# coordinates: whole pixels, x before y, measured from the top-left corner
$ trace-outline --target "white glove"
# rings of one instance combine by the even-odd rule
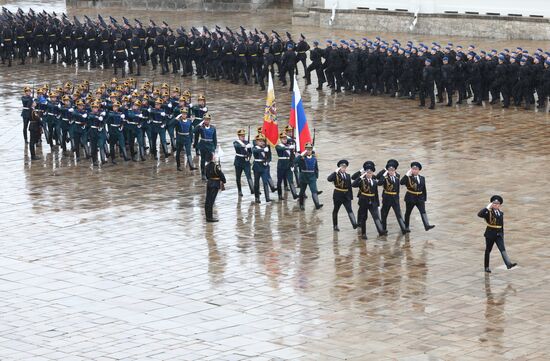
[[[388,171],[386,170],[383,175],[383,177],[386,177],[388,173]]]
[[[104,106],[106,105],[106,102],[104,102],[100,103]],[[104,112],[103,111],[103,113],[104,113]]]
[[[206,107],[202,108],[201,107],[201,111],[206,112],[204,113],[208,112],[208,108]]]
[[[264,147],[263,151],[266,152],[270,151],[269,150],[269,148],[268,147]]]
[[[152,110],[151,106],[150,108],[149,106],[148,111],[151,112]]]
[[[340,168],[338,168],[333,172],[338,173],[340,170]]]
[[[165,112],[161,112],[161,116],[164,116],[162,117],[166,116],[166,113]]]
[[[140,118],[144,118],[143,114],[139,114],[138,117]]]
[[[84,118],[87,118],[88,114],[86,113],[85,113],[81,115],[83,119]]]
[[[121,119],[125,119],[125,114],[121,114],[120,118],[121,116]]]
[[[102,115],[100,116],[105,116],[106,114],[106,112],[104,111],[100,113]]]
[[[161,128],[165,128],[165,124],[161,124]]]
[[[306,156],[307,152],[308,151],[303,151],[301,154],[301,156]]]
[[[410,177],[412,174],[412,169],[409,169],[406,174],[406,175]]]
[[[172,108],[172,103],[169,103],[168,106],[170,108]]]
[[[491,210],[492,206],[492,203],[489,203],[486,208],[489,210]]]
[[[70,108],[68,111],[72,113],[73,111],[74,113],[74,108]]]
[[[248,143],[250,144],[246,144],[245,148],[247,149],[251,149],[252,148],[252,144]]]
[[[103,119],[103,116],[99,116],[98,119],[101,121],[103,121],[104,117]]]
[[[57,105],[58,109],[61,109],[63,107],[61,106],[63,105],[59,104]]]

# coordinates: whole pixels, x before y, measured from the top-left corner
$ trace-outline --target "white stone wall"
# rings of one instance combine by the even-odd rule
[[[325,0],[324,8],[331,9],[336,2],[338,9],[351,9],[364,8],[375,9],[380,8],[390,10],[403,9],[413,12],[419,11],[421,13],[444,13],[450,11],[461,13],[476,12],[483,15],[490,13],[497,13],[502,16],[506,16],[510,14],[516,14],[528,17],[532,15],[550,17],[550,1],[546,0],[485,0],[481,1],[477,0],[463,0],[459,1],[453,0]]]

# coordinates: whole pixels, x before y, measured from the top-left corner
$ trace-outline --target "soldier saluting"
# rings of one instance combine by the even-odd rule
[[[359,188],[359,202],[358,221],[361,228],[361,234],[363,239],[367,240],[366,229],[366,222],[368,217],[368,213],[370,212],[380,237],[388,233],[383,228],[379,218],[378,212],[379,198],[377,189],[379,180],[374,177],[375,165],[372,161],[366,161],[363,165],[363,169],[360,176],[356,173],[352,176],[354,180],[351,187]]]
[[[486,230],[484,234],[486,242],[485,254],[484,255],[484,264],[485,272],[492,273],[489,267],[490,255],[493,245],[496,243],[501,254],[507,269],[511,269],[517,265],[517,263],[512,263],[507,254],[504,243],[504,236],[503,213],[500,209],[503,199],[500,195],[495,195],[490,198],[490,203],[478,212],[478,217],[484,218],[487,223]]]
[[[428,219],[425,209],[425,203],[427,199],[427,194],[425,178],[418,173],[422,170],[422,165],[418,162],[415,161],[411,163],[411,168],[401,180],[400,185],[406,185],[407,191],[404,199],[406,204],[405,221],[405,227],[409,229],[410,216],[414,207],[417,207],[420,213],[426,232],[435,227],[435,225],[430,225]]]
[[[351,202],[353,198],[351,177],[346,171],[350,163],[344,159],[337,163],[337,169],[327,177],[327,181],[334,183],[333,201],[334,205],[332,214],[333,224],[333,231],[339,231],[338,224],[338,213],[341,206],[343,205],[347,212],[351,223],[354,229],[358,227],[356,219],[352,209]]]
[[[385,168],[379,172],[377,176],[379,183],[383,188],[382,195],[381,222],[384,230],[387,230],[387,219],[390,209],[394,210],[398,223],[403,234],[410,232],[410,230],[406,227],[402,217],[399,198],[400,176],[396,171],[399,164],[397,160],[391,158],[387,163]]]

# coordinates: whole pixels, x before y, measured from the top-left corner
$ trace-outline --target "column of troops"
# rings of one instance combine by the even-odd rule
[[[233,83],[258,84],[264,91],[267,74],[276,72],[282,85],[290,84],[291,91],[300,62],[306,83],[311,85],[311,73],[316,72],[319,91],[326,84],[335,92],[345,91],[414,99],[418,96],[422,107],[429,98],[429,107],[434,109],[436,101],[451,106],[454,98],[459,105],[471,99],[472,104],[482,105],[484,101],[493,104],[500,102],[506,108],[512,105],[528,108],[537,102],[538,108],[545,108],[550,91],[550,52],[538,49],[532,53],[522,48],[484,51],[473,45],[466,47],[449,43],[414,44],[411,40],[403,44],[398,40],[387,41],[378,37],[372,39],[327,41],[324,47],[314,40],[311,48],[303,34],[295,41],[290,33],[281,36],[276,31],[246,30],[243,26],[234,31],[228,28],[172,28],[166,21],[159,25],[151,20],[145,25],[138,18],[131,21],[123,17],[121,21],[109,16],[108,22],[100,15],[93,20],[85,16],[81,21],[76,17],[71,21],[65,14],[25,12],[19,10],[15,14],[4,8],[0,17],[0,37],[2,62],[10,66],[14,57],[24,64],[27,57],[38,57],[41,62],[47,61],[107,68],[113,67],[115,75],[120,71],[124,78],[127,67],[130,74],[141,75],[141,67],[151,63],[153,69],[160,67],[162,74],[170,72],[186,76],[194,74],[199,78],[225,79]]]

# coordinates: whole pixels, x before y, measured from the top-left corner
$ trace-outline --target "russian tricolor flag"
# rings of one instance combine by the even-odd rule
[[[311,141],[311,136],[301,96],[296,78],[294,74],[294,85],[293,89],[292,102],[290,114],[289,124],[294,130],[295,139],[296,143],[296,147],[302,153],[305,149],[305,144]]]

